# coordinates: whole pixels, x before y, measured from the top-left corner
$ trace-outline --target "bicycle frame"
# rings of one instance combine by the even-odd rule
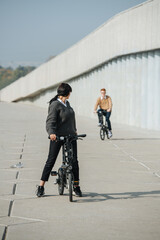
[[[84,137],[87,135],[85,134],[81,134],[83,135],[69,136],[61,137],[57,137],[57,141],[61,141],[63,142],[62,147],[62,164],[60,168],[58,169],[58,173],[54,171],[51,172],[52,177],[53,176],[57,176],[58,174],[58,178],[55,183],[56,184],[58,184],[58,190],[60,195],[63,195],[64,189],[65,186],[69,191],[69,199],[72,203],[72,193],[74,180],[74,176],[72,170],[73,156],[73,152],[72,141],[80,139],[80,137]]]
[[[62,163],[62,167],[65,166],[69,167],[68,168],[68,170],[71,170],[72,168],[73,152],[72,145],[70,141],[68,140],[70,139],[66,139],[66,140],[62,146],[62,152],[63,158]]]

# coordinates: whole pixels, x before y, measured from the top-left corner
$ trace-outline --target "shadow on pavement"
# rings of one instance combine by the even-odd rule
[[[128,140],[126,141],[131,140],[160,140],[160,138],[113,138],[109,139],[112,141],[121,140]]]
[[[153,197],[152,195],[156,194],[154,195],[160,194],[160,189],[159,191],[141,192],[133,192],[115,193],[92,193],[94,192],[85,193],[84,192],[83,197],[75,201],[79,203],[94,202],[99,202],[109,200],[116,200],[131,199],[138,198],[149,197]],[[155,196],[157,199],[157,197],[159,198],[160,196]]]

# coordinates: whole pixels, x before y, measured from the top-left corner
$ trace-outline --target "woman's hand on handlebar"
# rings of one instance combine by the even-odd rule
[[[51,141],[55,141],[56,139],[56,135],[55,134],[51,134],[50,137],[50,138]]]

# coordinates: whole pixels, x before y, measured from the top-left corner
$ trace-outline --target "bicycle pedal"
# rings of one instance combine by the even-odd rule
[[[57,176],[58,173],[55,171],[51,171],[51,176]]]
[[[55,185],[59,183],[59,179],[55,179],[57,180],[54,182]]]

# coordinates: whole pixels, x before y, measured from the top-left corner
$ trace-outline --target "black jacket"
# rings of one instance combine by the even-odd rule
[[[57,100],[55,101],[54,101],[49,105],[48,114],[46,122],[46,129],[50,137],[51,134],[55,134],[59,136],[75,135],[76,134],[76,130],[75,115],[74,111],[71,107],[68,101],[66,103],[67,107]]]

